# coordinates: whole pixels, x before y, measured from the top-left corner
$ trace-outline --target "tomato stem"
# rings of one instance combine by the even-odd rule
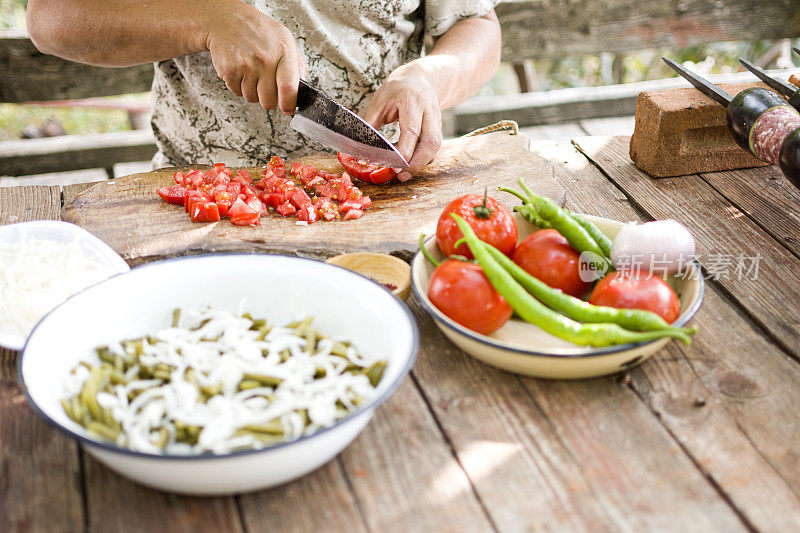
[[[474,215],[479,219],[486,219],[490,218],[492,211],[487,205],[488,195],[488,187],[486,187],[484,192],[484,196],[482,205],[473,207]]]

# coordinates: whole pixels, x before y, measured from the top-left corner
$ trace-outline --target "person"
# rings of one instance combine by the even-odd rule
[[[500,57],[500,27],[493,9],[498,0],[290,0],[275,2],[260,0],[29,0],[27,8],[28,32],[34,44],[42,52],[93,65],[116,67],[155,62],[152,125],[158,148],[153,167],[221,162],[231,165],[252,166],[265,163],[272,154],[292,158],[324,148],[289,128],[301,77],[396,139],[396,146],[410,164],[399,176],[402,181],[421,171],[433,158],[442,142],[441,110],[455,105],[474,94],[497,70]],[[424,36],[433,37],[432,50],[423,55]]]

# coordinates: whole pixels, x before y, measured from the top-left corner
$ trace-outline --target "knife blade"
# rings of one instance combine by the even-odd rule
[[[696,88],[725,107],[727,107],[733,99],[730,94],[723,90],[706,79],[686,69],[681,65],[674,61],[662,56],[662,60],[666,62],[669,66],[685,79],[691,83]]]
[[[798,87],[780,79],[771,77],[767,72],[756,65],[740,57],[740,62],[752,73],[770,87],[785,96],[792,96],[798,91]]]
[[[371,162],[384,164],[394,168],[408,168],[408,162],[385,136],[353,112],[330,98],[303,80],[300,81],[297,98],[297,109],[289,125],[300,133],[334,150]]]

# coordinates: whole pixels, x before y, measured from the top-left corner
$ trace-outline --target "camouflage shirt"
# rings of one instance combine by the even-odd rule
[[[443,35],[457,20],[484,15],[494,7],[497,0],[288,0],[267,3],[263,0],[246,0],[253,6],[286,26],[294,36],[308,68],[308,81],[342,104],[360,113],[365,112],[371,95],[391,72],[403,64],[420,56],[424,35]],[[249,103],[229,91],[214,69],[209,52],[201,52],[156,63],[153,85],[153,110],[152,127],[159,149],[153,160],[153,167],[220,162],[231,165],[252,166],[265,163],[271,155],[294,157],[323,148],[301,136],[289,127],[290,118],[277,110],[264,111],[258,103]],[[388,128],[387,134],[397,133]]]

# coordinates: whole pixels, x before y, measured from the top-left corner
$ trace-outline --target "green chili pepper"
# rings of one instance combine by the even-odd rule
[[[565,209],[566,213],[585,229],[592,237],[601,249],[603,252],[606,258],[610,259],[611,255],[611,250],[613,243],[610,238],[603,233],[597,226],[579,214]]]
[[[433,257],[433,256],[427,248],[424,243],[425,238],[425,234],[420,234],[418,243],[420,251],[425,258],[435,267],[437,267],[442,263]]]
[[[605,322],[614,323],[627,329],[639,331],[650,331],[672,329],[680,329],[672,327],[658,315],[649,311],[634,309],[620,309],[604,306],[596,306],[551,287],[527,272],[497,249],[488,243],[484,243],[485,248],[494,259],[504,268],[533,296],[552,309],[580,322],[599,323]],[[695,331],[691,328],[684,328],[680,330],[690,334]]]
[[[583,324],[566,317],[547,307],[530,294],[492,257],[466,221],[455,213],[451,213],[466,240],[467,245],[493,287],[503,296],[518,315],[526,321],[538,326],[548,333],[576,344],[600,347],[617,344],[643,342],[666,337],[678,338],[688,344],[691,340],[688,334],[677,329],[637,332],[627,330],[616,324],[604,323]]]

